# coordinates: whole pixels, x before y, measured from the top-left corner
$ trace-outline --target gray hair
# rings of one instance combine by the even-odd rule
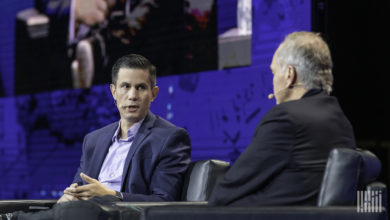
[[[302,31],[303,32],[294,32],[286,36],[285,40],[280,45],[275,53],[275,56],[278,61],[281,68],[285,69],[288,65],[292,65],[296,71],[298,80],[306,90],[315,89],[322,89],[330,93],[332,90],[333,79],[332,70],[333,65],[329,48],[325,41],[321,37],[320,35],[315,33]]]

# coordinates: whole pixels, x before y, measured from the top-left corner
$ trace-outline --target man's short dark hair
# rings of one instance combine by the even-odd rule
[[[151,87],[152,90],[155,87],[156,83],[156,67],[146,58],[140,55],[136,54],[128,54],[118,59],[113,66],[111,75],[112,77],[112,82],[115,86],[118,77],[118,73],[121,68],[136,69],[148,70],[149,74],[149,78]]]

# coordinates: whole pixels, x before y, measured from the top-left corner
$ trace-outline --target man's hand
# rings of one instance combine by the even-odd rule
[[[66,189],[64,193],[71,195],[80,199],[85,200],[89,199],[95,196],[111,195],[115,195],[115,191],[108,188],[101,183],[99,181],[88,176],[81,172],[80,177],[89,184],[72,188],[70,187]]]
[[[67,194],[64,192],[63,196],[56,202],[59,203],[66,202],[70,201],[79,200],[78,198],[73,196],[74,195]],[[77,188],[78,184],[76,183],[71,184],[67,189],[70,188]]]
[[[85,24],[89,26],[92,26],[96,24],[103,23],[108,13],[109,8],[114,6],[116,1],[117,0],[75,0],[75,14],[76,22],[80,24],[81,23]]]

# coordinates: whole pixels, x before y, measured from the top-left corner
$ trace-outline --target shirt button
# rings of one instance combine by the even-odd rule
[[[112,173],[111,172],[110,177],[114,177],[114,174]]]

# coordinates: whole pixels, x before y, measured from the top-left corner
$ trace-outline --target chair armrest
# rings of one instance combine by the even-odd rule
[[[207,205],[207,201],[195,202],[177,201],[175,202],[117,202],[116,201],[115,206],[122,207],[130,207],[145,208],[157,206],[200,206],[205,206]]]
[[[206,207],[207,206],[207,202],[117,202],[111,205],[100,205],[100,208],[106,213],[110,216],[114,217],[117,216],[119,220],[120,219],[129,219],[136,220],[141,219],[141,215],[148,209],[152,207],[165,207],[169,206],[169,207],[173,206],[177,207],[188,206],[202,206]]]
[[[21,211],[28,212],[44,210],[52,208],[52,206],[58,201],[56,200],[4,200],[0,201],[0,212],[1,214],[5,213],[9,213],[17,211]]]
[[[387,220],[387,212],[384,208],[376,213],[358,213],[356,207],[276,207],[221,207],[199,206],[155,206],[151,207],[145,208],[140,216],[142,220],[156,220],[161,219],[180,220],[184,219],[195,220],[214,220],[218,219],[235,220],[239,220],[244,219],[248,220],[263,219],[283,220],[287,219],[292,220],[311,220],[315,219],[328,220],[343,220],[347,219],[370,220]]]

